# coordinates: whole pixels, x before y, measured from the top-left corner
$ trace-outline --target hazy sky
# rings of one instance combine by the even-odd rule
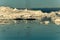
[[[0,7],[1,5],[14,7],[19,8],[27,8],[25,7],[32,8],[43,8],[52,7],[56,7],[54,8],[59,7],[60,9],[60,0],[0,0]]]

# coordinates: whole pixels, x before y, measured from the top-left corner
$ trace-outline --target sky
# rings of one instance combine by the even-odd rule
[[[9,6],[19,8],[60,8],[60,0],[0,0],[0,6]]]

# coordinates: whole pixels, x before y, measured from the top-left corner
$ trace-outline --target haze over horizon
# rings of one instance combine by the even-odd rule
[[[60,8],[60,0],[0,0],[0,6],[7,6],[19,8]]]

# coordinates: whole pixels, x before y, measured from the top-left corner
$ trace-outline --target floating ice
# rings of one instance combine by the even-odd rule
[[[14,8],[14,9],[9,7],[2,6],[0,7],[0,19],[1,20],[0,23],[4,24],[4,23],[8,23],[8,21],[7,20],[13,20],[18,18],[20,18],[20,19],[25,19],[26,20],[26,19],[36,19],[36,20],[40,20],[41,22],[43,22],[42,19],[47,18],[48,19],[48,18],[51,18],[51,22],[52,22],[58,25],[60,25],[60,11],[56,11],[56,12],[44,13],[41,10],[28,10],[28,9],[21,10],[21,9],[19,10],[17,8]],[[48,24],[49,23],[49,20],[47,21],[47,20],[44,21],[45,24]],[[5,19],[6,19],[6,20]],[[5,21],[4,20],[5,20]],[[9,22],[10,22],[10,21]],[[15,23],[16,23],[16,22]]]

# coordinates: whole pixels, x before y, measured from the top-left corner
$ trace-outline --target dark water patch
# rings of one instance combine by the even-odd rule
[[[32,10],[41,10],[43,12],[47,12],[48,13],[52,11],[59,11],[60,9],[60,8],[32,8]]]
[[[40,11],[50,13],[52,11],[59,11],[60,9],[60,8],[28,8],[28,10],[42,10]],[[26,9],[24,8],[17,8],[20,9]]]

